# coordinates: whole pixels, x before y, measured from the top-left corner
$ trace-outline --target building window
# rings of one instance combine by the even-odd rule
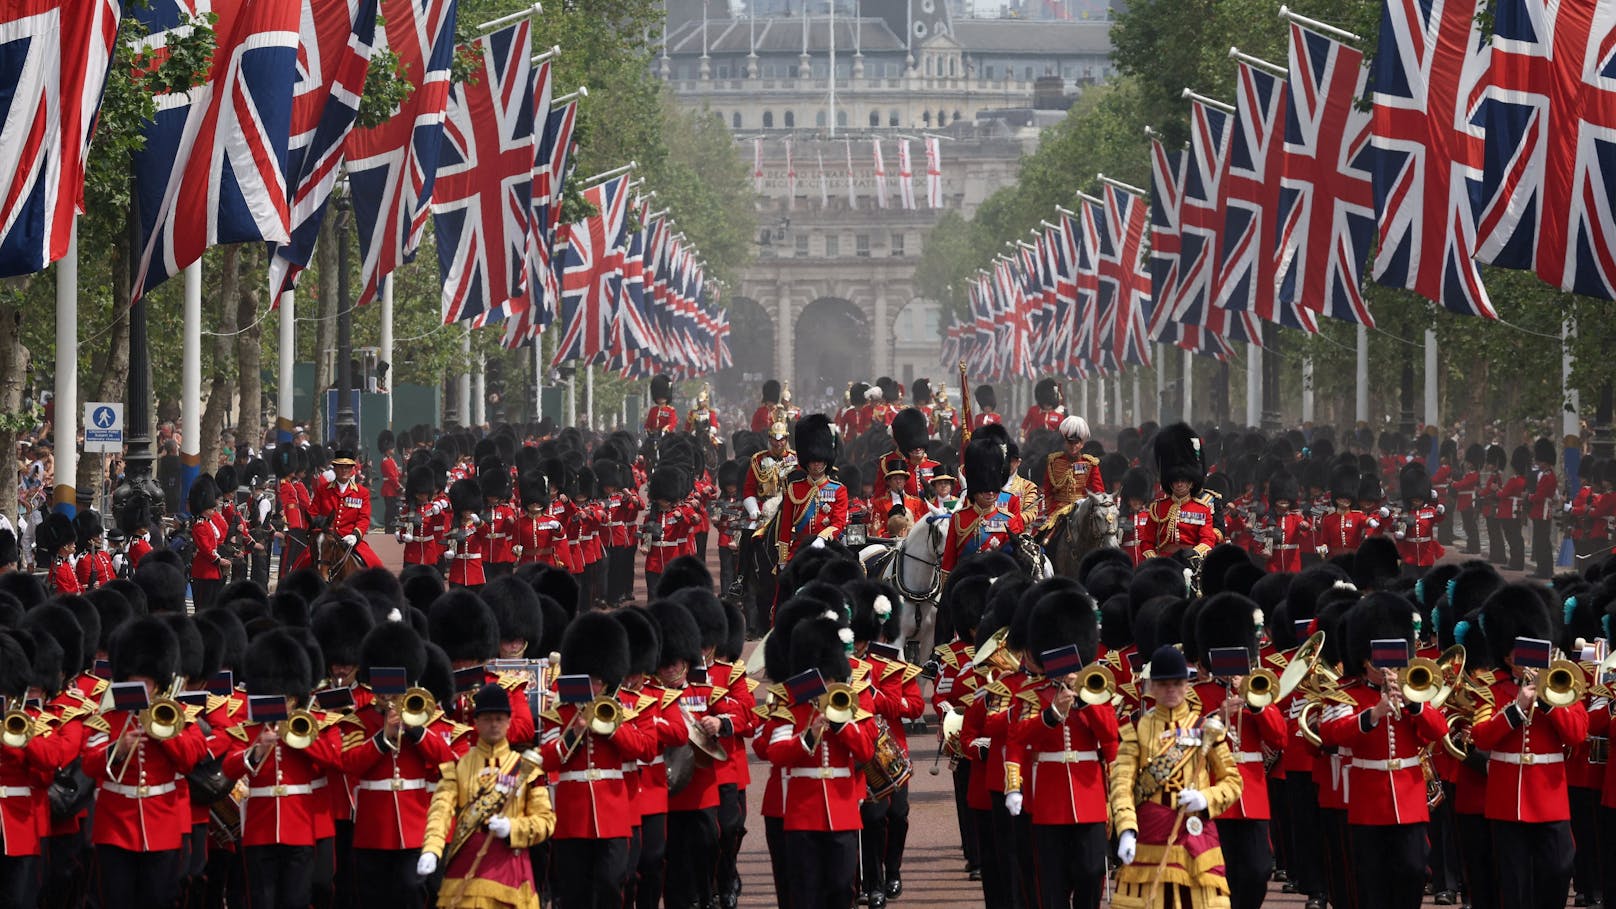
[[[784,127],[790,129],[795,127],[795,121],[794,112],[789,110],[784,113]]]
[[[846,109],[837,110],[837,127],[844,127],[848,126],[848,115]]]
[[[804,233],[800,233],[794,236],[795,252],[796,257],[807,257],[809,253],[809,236]]]
[[[820,110],[816,112],[816,126],[822,128],[827,125],[827,118],[825,110]]]
[[[993,65],[986,65],[982,68],[984,79],[990,81],[994,79],[995,73],[995,69]]]
[[[900,126],[900,116],[898,110],[892,110],[889,114],[889,127],[896,127]]]
[[[855,237],[855,256],[861,258],[869,258],[871,254],[870,249],[870,237],[866,234],[857,234]]]
[[[930,111],[923,111],[923,122],[926,127],[930,127],[932,118]]]
[[[956,122],[961,119],[961,112],[956,109],[952,115],[952,121]]]
[[[736,112],[732,114],[732,128],[737,130],[742,128],[742,117],[740,112]]]
[[[833,259],[839,257],[839,238],[834,235],[828,235],[825,239],[825,257]]]
[[[762,127],[766,129],[770,129],[774,127],[774,117],[772,111],[765,110],[762,115]]]
[[[1033,67],[1029,65],[1024,67],[1024,81],[1033,81]]]
[[[905,257],[905,234],[897,232],[891,234],[890,243],[891,257]]]
[[[878,111],[871,111],[869,115],[869,126],[873,128],[879,127],[880,123],[880,116]]]

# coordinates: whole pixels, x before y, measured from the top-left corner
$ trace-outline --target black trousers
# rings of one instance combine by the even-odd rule
[[[1509,570],[1523,570],[1526,556],[1523,535],[1523,520],[1518,518],[1500,520],[1507,545],[1509,554],[1506,564]]]
[[[42,882],[39,856],[6,856],[0,853],[0,909],[33,909],[37,904]]]
[[[1601,794],[1599,790],[1582,787],[1568,787],[1571,818],[1571,829],[1576,851],[1573,866],[1573,889],[1575,893],[1595,898],[1604,892],[1600,874],[1601,834],[1599,822],[1599,805]]]
[[[497,578],[507,577],[513,574],[515,566],[514,562],[485,562],[484,567],[485,579],[491,581]]]
[[[996,839],[995,817],[993,812],[973,809],[974,827],[977,837],[977,844],[985,906],[989,909],[1008,909],[1012,906],[1014,886],[1010,876],[1007,842],[1008,838],[1002,841]]]
[[[242,848],[247,888],[249,909],[303,909],[310,904],[315,854],[314,846],[265,845]]]
[[[1351,860],[1357,884],[1358,906],[1392,909],[1418,909],[1423,900],[1426,867],[1429,851],[1426,822],[1398,825],[1349,825]]]
[[[1503,522],[1499,519],[1490,515],[1486,519],[1488,551],[1488,560],[1496,564],[1503,565],[1507,560],[1507,555],[1504,534]]]
[[[353,855],[354,824],[352,820],[337,820],[334,825],[335,833],[333,846],[335,871],[333,882],[336,906],[346,907],[353,906],[357,898],[357,888]]]
[[[718,551],[720,569],[719,588],[718,592],[721,598],[728,598],[730,589],[736,577],[736,561],[737,553],[727,547],[721,547]],[[752,636],[755,636],[761,632],[754,632]],[[758,626],[751,626],[755,629]]]
[[[1455,521],[1449,519],[1438,523],[1436,529],[1437,541],[1446,547],[1452,547],[1455,541]],[[1451,497],[1447,501],[1452,502]]]
[[[977,834],[975,827],[976,814],[970,809],[967,799],[970,771],[970,762],[961,759],[955,765],[952,772],[954,799],[963,855],[968,869],[974,869],[980,866]]]
[[[607,547],[608,574],[607,597],[609,602],[615,604],[628,599],[632,596],[635,547]]]
[[[667,863],[665,905],[671,909],[684,909],[693,905],[704,904],[714,896],[719,832],[717,808],[694,811],[670,812],[667,816]]]
[[[1543,579],[1553,578],[1557,553],[1553,538],[1553,522],[1549,520],[1532,520],[1533,547],[1532,558],[1536,566],[1536,577]]]
[[[1442,783],[1445,797],[1439,805],[1430,811],[1430,874],[1433,887],[1436,892],[1457,892],[1460,888],[1461,876],[1458,845],[1454,814],[1455,788],[1453,783]]]
[[[1333,809],[1319,808],[1319,828],[1323,834],[1327,889],[1330,905],[1344,909],[1353,909],[1360,906],[1356,899],[1356,888],[1351,869],[1345,809]]]
[[[655,593],[656,587],[660,579],[661,573],[648,571],[645,572],[646,592],[646,597],[647,603],[655,598]]]
[[[43,864],[43,893],[39,904],[46,909],[75,909],[84,904],[89,892],[90,872],[90,856],[85,829],[74,833],[44,838],[42,842]]]
[[[638,870],[642,847],[642,826],[637,824],[632,827],[628,842],[628,849],[625,882],[620,903],[623,909],[634,909],[637,905]]]
[[[989,792],[992,805],[989,837],[986,842],[988,848],[1000,851],[1002,855],[1000,867],[1009,900],[1007,904],[1015,909],[1029,909],[1034,904],[1029,899],[1022,879],[1019,857],[1016,853],[1018,842],[1016,830],[1016,818],[1009,815],[1005,801],[1005,794],[1001,792]]]
[[[558,903],[568,909],[622,909],[623,891],[628,875],[629,837],[594,839],[556,839],[551,841],[553,868],[561,870],[552,875],[552,883]]]
[[[382,499],[384,506],[382,528],[389,533],[396,531],[400,511],[399,507],[401,499],[397,496],[389,496]]]
[[[1472,909],[1500,909],[1496,877],[1493,860],[1494,850],[1490,823],[1482,815],[1460,814],[1455,812],[1455,827],[1458,837],[1467,900]],[[1616,830],[1616,811],[1612,811],[1612,828]]]
[[[1496,820],[1491,822],[1495,856],[1503,860],[1493,863],[1497,873],[1499,906],[1511,909],[1559,909],[1565,905],[1573,864],[1573,848],[1569,821],[1529,823]]]
[[[770,859],[771,869],[777,904],[782,909],[794,909],[795,905],[788,875],[789,862],[783,818],[766,816],[764,820],[765,840]]]
[[[423,909],[425,893],[422,879],[415,871],[421,851],[412,849],[386,850],[354,848],[351,852],[354,870],[355,896],[358,905],[367,909]]]
[[[861,802],[860,813],[863,826],[860,837],[860,862],[862,889],[867,892],[882,889],[888,882],[901,879],[902,858],[908,832],[909,788],[906,782],[885,799]]]
[[[336,871],[336,839],[334,836],[317,840],[315,844],[311,884],[311,904],[322,909],[329,907],[334,896],[334,882]]]
[[[1269,839],[1276,869],[1285,871],[1288,876],[1291,865],[1291,827],[1288,804],[1288,790],[1284,780],[1270,776],[1265,780],[1270,804]]]
[[[214,605],[224,585],[224,581],[220,579],[201,579],[193,578],[190,583],[195,612],[200,613],[209,609]]]
[[[790,857],[788,872],[788,885],[793,895],[793,909],[847,909],[853,904],[858,846],[858,831],[829,832],[825,831],[786,831],[784,835],[784,844]]]
[[[1604,894],[1616,894],[1616,809],[1598,806],[1597,813],[1599,851],[1598,858],[1598,868],[1600,875],[1600,885]]]
[[[745,834],[746,805],[745,794],[739,789],[738,784],[726,783],[719,786],[720,802],[717,813],[719,829],[718,858],[715,879],[716,895],[738,895],[741,885],[738,863],[740,851]]]
[[[710,531],[702,531],[694,534],[695,548],[695,553],[698,559],[705,561],[708,542]]]
[[[94,848],[99,868],[99,898],[101,907],[125,909],[171,909],[179,897],[179,884],[184,871],[182,853],[178,849],[140,853],[108,845],[99,845]]]
[[[1478,512],[1474,509],[1459,512],[1464,531],[1465,537],[1464,553],[1473,555],[1481,553],[1481,538],[1479,526]]]
[[[664,867],[667,851],[667,814],[660,813],[642,816],[640,830],[640,851],[636,867],[635,906],[639,909],[656,909],[662,898],[664,887]]]
[[[1038,882],[1039,909],[1099,909],[1104,889],[1108,844],[1104,823],[1061,825],[1033,825],[1032,836]]]
[[[1263,904],[1273,867],[1273,853],[1269,838],[1269,822],[1262,820],[1236,819],[1219,819],[1216,824],[1225,865],[1226,878],[1231,892],[1230,901],[1231,909],[1259,909]]]

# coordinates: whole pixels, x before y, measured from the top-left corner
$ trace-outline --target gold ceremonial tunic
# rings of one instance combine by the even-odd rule
[[[1243,787],[1239,771],[1224,740],[1204,751],[1200,743],[1199,714],[1186,702],[1173,710],[1158,706],[1121,729],[1121,739],[1110,781],[1111,819],[1117,835],[1130,830],[1138,835],[1136,860],[1120,869],[1111,906],[1117,909],[1226,909],[1230,904],[1221,848],[1215,844],[1214,824],[1206,819],[1217,816],[1237,800]],[[1188,758],[1177,763],[1171,773],[1159,777],[1160,784],[1138,804],[1135,785],[1157,757],[1182,742]],[[1197,815],[1186,815],[1170,845],[1168,837],[1180,790],[1198,789],[1208,801],[1208,810]],[[1165,853],[1167,863],[1152,894],[1152,885]]]
[[[502,813],[512,823],[509,837],[501,841],[485,830],[473,836],[458,853],[442,862],[446,874],[439,892],[439,907],[459,906],[463,909],[541,909],[527,850],[551,837],[556,821],[542,772],[520,760],[505,741],[492,746],[479,742],[456,762],[441,765],[441,777],[430,804],[422,851],[442,857],[458,819],[469,804],[494,787],[500,775],[518,780],[508,801]],[[464,879],[485,837],[492,838],[472,880]]]

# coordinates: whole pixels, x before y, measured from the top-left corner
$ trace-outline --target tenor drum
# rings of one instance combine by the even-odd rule
[[[861,767],[868,785],[868,797],[871,801],[886,798],[910,778],[912,771],[911,762],[893,735],[884,718],[877,716],[875,720],[877,729],[877,739],[872,759]]]

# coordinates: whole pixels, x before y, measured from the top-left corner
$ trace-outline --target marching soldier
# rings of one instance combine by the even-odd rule
[[[1199,561],[1218,541],[1211,508],[1196,498],[1205,477],[1200,439],[1187,424],[1179,423],[1164,428],[1157,434],[1154,445],[1158,476],[1164,494],[1155,499],[1148,511],[1149,520],[1141,536],[1142,556],[1147,559],[1159,556],[1172,556],[1182,550],[1190,551],[1192,560]]]
[[[434,487],[432,469],[425,466],[411,467],[406,479],[405,491],[408,504],[397,527],[397,539],[404,545],[403,562],[405,566],[416,565],[437,566],[442,558],[451,520],[434,499]]]
[[[750,428],[752,432],[762,433],[767,431],[774,422],[784,422],[783,410],[780,406],[781,394],[781,386],[779,380],[769,379],[763,382],[761,389],[761,402],[752,415],[750,422]]]
[[[1509,463],[1513,474],[1497,492],[1497,517],[1502,533],[1501,538],[1508,548],[1507,569],[1513,571],[1523,571],[1525,566],[1525,554],[1522,523],[1527,514],[1526,505],[1529,477],[1532,470],[1532,452],[1522,444],[1511,453]]]
[[[448,568],[446,575],[449,585],[478,590],[487,582],[484,563],[488,550],[488,525],[482,521],[479,513],[483,500],[478,480],[467,478],[454,481],[449,490],[452,518],[451,530],[446,533]]]
[[[979,410],[973,415],[971,429],[975,431],[987,425],[1002,424],[1003,419],[996,409],[997,405],[995,389],[991,384],[983,384],[976,387],[973,394]]]
[[[1553,534],[1556,502],[1558,498],[1558,483],[1554,468],[1557,461],[1555,446],[1548,438],[1538,438],[1533,445],[1534,476],[1530,480],[1531,490],[1527,500],[1528,514],[1532,521],[1533,544],[1532,559],[1536,566],[1534,577],[1541,580],[1550,580],[1553,576],[1556,558],[1556,548]]]
[[[1049,454],[1045,467],[1044,477],[1039,491],[1043,525],[1048,527],[1053,525],[1082,498],[1089,494],[1101,494],[1107,491],[1100,471],[1098,458],[1083,452],[1083,447],[1090,437],[1089,425],[1081,416],[1071,416],[1062,418],[1057,425],[1063,440],[1063,450]]]
[[[1047,377],[1038,381],[1034,389],[1035,403],[1027,412],[1021,423],[1021,435],[1024,440],[1033,432],[1039,430],[1059,431],[1062,422],[1066,417],[1061,384],[1054,378]],[[1087,437],[1085,424],[1085,438]]]
[[[132,574],[146,554],[150,553],[153,547],[150,541],[150,526],[151,522],[150,507],[142,496],[135,496],[117,512],[118,526],[125,536],[122,565],[115,564],[119,578]]]
[[[646,494],[651,501],[651,507],[642,524],[641,533],[648,550],[645,562],[646,591],[655,591],[661,575],[670,563],[682,554],[689,538],[693,536],[698,520],[694,510],[684,502],[683,487],[689,481],[680,467],[659,467],[652,473]]]
[[[1266,560],[1266,570],[1270,572],[1297,572],[1301,570],[1301,552],[1304,542],[1311,537],[1312,527],[1305,513],[1293,510],[1300,502],[1297,482],[1287,469],[1280,468],[1269,478],[1267,498],[1271,509],[1266,524],[1257,531],[1264,540],[1261,554]]]
[[[644,423],[644,429],[648,437],[655,439],[666,433],[678,432],[679,420],[676,410],[671,406],[672,398],[672,381],[668,376],[659,374],[651,380],[651,396],[655,405],[648,410]]]
[[[688,412],[685,423],[685,432],[696,436],[709,445],[720,448],[723,444],[720,434],[720,424],[717,412],[710,404],[710,387],[704,384],[696,399],[694,408]]]
[[[201,474],[194,480],[188,495],[188,508],[192,517],[191,534],[194,553],[189,568],[193,601],[197,611],[202,612],[213,606],[226,581],[230,569],[229,560],[221,549],[224,539],[218,514],[219,488],[210,474]]]
[[[272,455],[272,464],[277,480],[277,504],[283,528],[281,571],[283,577],[299,561],[308,544],[308,510],[312,503],[307,488],[301,480],[301,474],[307,471],[307,452],[286,442],[275,448]]]
[[[779,534],[780,564],[785,564],[801,549],[809,546],[822,547],[824,540],[839,540],[847,524],[848,489],[832,477],[838,450],[834,431],[824,414],[811,414],[798,423],[795,438],[800,468],[787,480],[783,492],[778,525]]]
[[[81,588],[87,591],[106,584],[117,579],[111,557],[105,549],[105,537],[101,516],[97,511],[87,509],[75,515],[73,521],[79,555],[75,569]]]
[[[628,465],[620,461],[597,459],[595,463],[597,478],[605,495],[606,516],[607,600],[610,604],[618,604],[631,596],[633,584],[635,544],[635,527],[644,504],[638,491],[640,483],[636,482]]]
[[[1334,511],[1321,518],[1317,551],[1322,558],[1330,558],[1355,552],[1362,541],[1369,517],[1353,507],[1360,476],[1355,468],[1348,465],[1339,465],[1332,471],[1330,488]]]
[[[1141,544],[1145,524],[1149,521],[1148,506],[1152,498],[1149,477],[1144,469],[1135,467],[1128,470],[1123,474],[1120,501],[1123,519],[1122,536],[1122,548],[1136,568],[1144,560]]]
[[[506,464],[498,458],[485,459],[479,467],[477,480],[484,504],[482,514],[487,545],[487,554],[484,565],[485,578],[491,579],[510,575],[513,571],[518,557],[514,549],[516,545],[515,531],[516,511],[511,502],[511,473]]]
[[[1445,554],[1445,549],[1437,539],[1436,529],[1445,516],[1445,506],[1434,501],[1431,480],[1421,463],[1412,462],[1403,467],[1399,476],[1401,495],[1404,501],[1404,528],[1396,543],[1403,562],[1422,571],[1431,567]]]
[[[50,592],[54,595],[68,595],[83,593],[72,560],[73,552],[76,547],[76,537],[71,520],[64,514],[53,512],[45,517],[35,529],[36,564],[48,567],[47,581]]]
[[[381,456],[380,470],[381,478],[380,492],[384,505],[383,529],[396,530],[399,512],[403,475],[398,461],[395,456],[395,437],[392,431],[384,429],[378,434],[377,449]]]
[[[1465,555],[1480,555],[1481,538],[1478,520],[1478,503],[1482,472],[1485,462],[1485,450],[1481,445],[1473,443],[1465,449],[1463,471],[1452,483],[1450,488],[1454,496],[1454,507],[1459,515],[1465,536]]]
[[[514,524],[514,552],[520,565],[539,563],[565,569],[565,565],[559,550],[565,545],[565,532],[560,522],[548,513],[549,500],[546,482],[542,472],[532,471],[518,478],[517,487],[523,511]]]

